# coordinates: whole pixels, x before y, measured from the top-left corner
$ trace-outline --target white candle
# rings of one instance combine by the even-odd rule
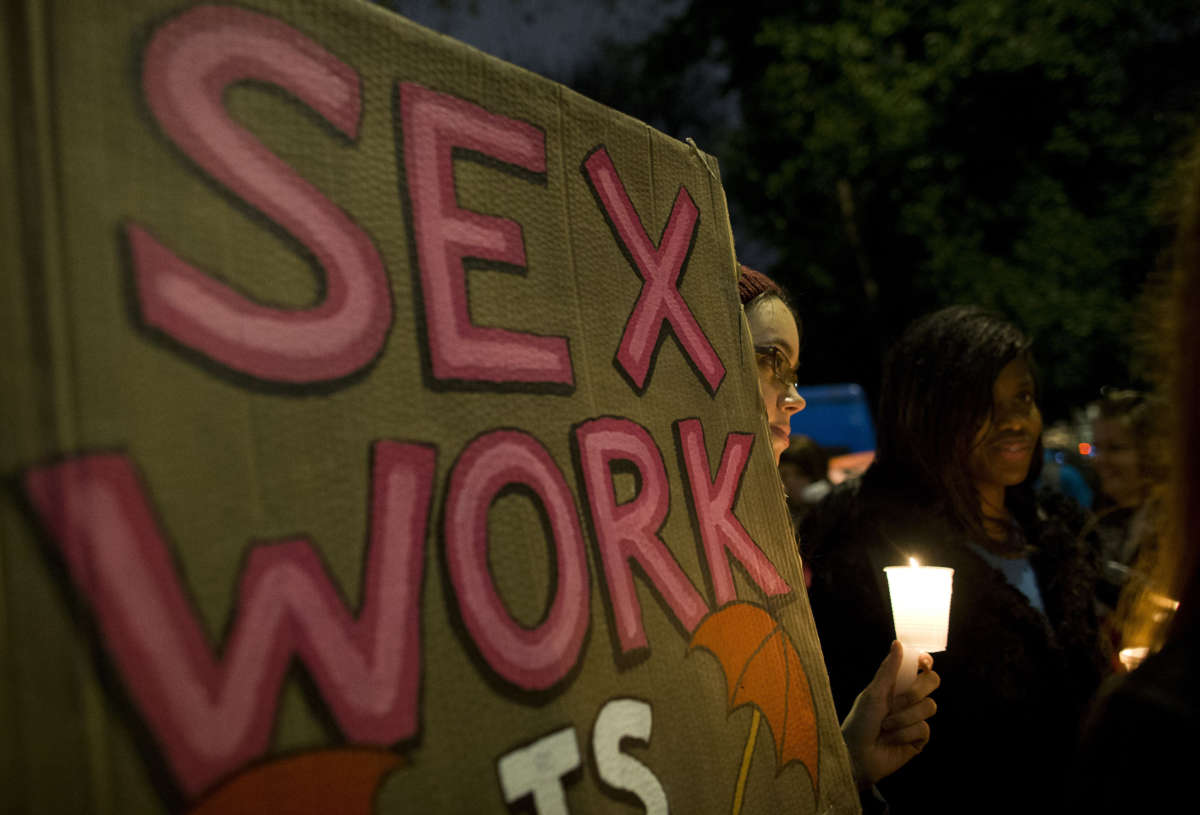
[[[1126,671],[1132,671],[1138,667],[1145,659],[1149,653],[1149,647],[1128,647],[1120,650],[1118,657],[1122,665]]]
[[[888,581],[894,624],[897,638],[904,647],[903,659],[895,690],[896,694],[905,692],[916,678],[918,654],[922,651],[931,653],[946,650],[953,568],[921,566],[911,557],[910,565],[885,567],[884,571]]]

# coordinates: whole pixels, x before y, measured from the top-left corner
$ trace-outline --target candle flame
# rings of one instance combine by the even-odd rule
[[[910,567],[914,568],[918,568],[919,564],[916,558],[912,557],[908,557]]]

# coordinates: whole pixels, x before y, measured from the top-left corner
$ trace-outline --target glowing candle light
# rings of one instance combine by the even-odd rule
[[[1145,659],[1149,653],[1149,647],[1129,647],[1121,649],[1118,655],[1119,660],[1126,671],[1131,671],[1138,667]]]
[[[946,650],[953,569],[944,567],[920,566],[915,558],[909,557],[909,566],[892,566],[883,568],[888,581],[896,635],[903,647],[903,658],[894,693],[904,693],[916,678],[918,654],[922,651],[931,653]]]

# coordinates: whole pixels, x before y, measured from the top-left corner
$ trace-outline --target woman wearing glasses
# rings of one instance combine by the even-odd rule
[[[909,691],[892,699],[900,661],[899,645],[894,642],[882,664],[847,714],[841,727],[866,812],[886,806],[873,785],[911,760],[929,741],[929,726],[926,721],[937,709],[929,694],[939,685],[939,677],[932,669],[932,657],[921,655],[921,672]],[[791,415],[804,409],[805,401],[796,388],[796,369],[799,361],[800,337],[798,323],[782,289],[766,276],[742,265],[738,283],[739,294],[752,336],[758,367],[758,387],[770,426],[772,448],[776,462],[788,447]]]

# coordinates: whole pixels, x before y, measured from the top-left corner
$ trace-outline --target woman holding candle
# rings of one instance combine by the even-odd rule
[[[1084,518],[1063,498],[1047,495],[1038,500],[1031,489],[1042,459],[1041,428],[1029,341],[1016,327],[981,309],[957,306],[925,317],[910,327],[888,355],[879,403],[876,460],[860,482],[844,485],[810,513],[801,529],[801,550],[813,574],[810,597],[838,710],[844,710],[873,669],[868,654],[896,636],[884,567],[920,564],[954,569],[947,650],[936,658],[945,684],[939,695],[937,733],[923,757],[880,785],[895,812],[1041,811],[1050,805],[1030,793],[1052,785],[1073,742],[1083,708],[1098,683],[1103,664],[1092,605],[1093,573],[1084,545],[1076,539]]]
[[[928,654],[921,654],[921,672],[906,692],[894,694],[902,656],[900,646],[889,641],[868,656],[872,664],[846,711],[838,711],[843,717],[842,730],[866,811],[878,809],[883,803],[873,785],[902,766],[923,750],[929,739],[929,726],[926,721],[937,709],[929,695],[941,682]],[[781,287],[764,275],[742,265],[738,283],[739,294],[750,329],[758,365],[758,386],[771,431],[772,449],[777,463],[789,444],[790,416],[804,408],[804,401],[795,387],[800,347],[799,325]],[[879,654],[887,654],[882,664],[874,663]]]

